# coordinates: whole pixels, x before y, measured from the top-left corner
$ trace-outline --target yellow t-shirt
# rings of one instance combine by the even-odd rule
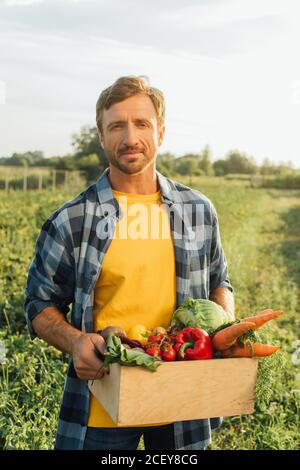
[[[164,207],[161,203],[160,192],[149,195],[134,194],[112,191],[118,201],[124,215],[117,223],[115,236],[104,258],[101,273],[95,287],[94,314],[94,331],[101,330],[108,326],[117,325],[121,327],[126,331],[135,324],[143,324],[149,329],[159,326],[168,327],[176,305],[176,277],[174,249],[168,216]],[[116,427],[116,425],[95,397],[91,394],[88,426],[95,427]]]

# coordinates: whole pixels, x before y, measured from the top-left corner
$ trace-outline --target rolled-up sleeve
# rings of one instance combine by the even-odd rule
[[[27,283],[25,290],[25,298],[24,311],[30,335],[32,339],[37,336],[32,326],[32,322],[35,317],[47,307],[54,306],[66,315],[69,310],[69,306],[72,302],[74,297],[75,275],[74,259],[71,252],[70,246],[67,242],[67,239],[62,236],[54,221],[49,218],[43,226],[36,242],[35,249],[35,256],[29,268]]]
[[[213,214],[212,233],[211,251],[210,258],[210,293],[216,288],[227,288],[233,293],[233,288],[229,279],[228,274],[228,267],[226,257],[222,246],[219,226],[217,214],[215,209],[213,206],[212,216]]]

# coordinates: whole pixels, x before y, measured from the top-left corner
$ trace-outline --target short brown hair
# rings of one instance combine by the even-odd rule
[[[152,101],[157,114],[158,123],[161,128],[164,124],[165,116],[165,101],[163,93],[158,89],[150,86],[148,78],[144,76],[124,76],[116,80],[112,85],[101,92],[96,105],[96,121],[99,132],[102,132],[102,121],[104,109],[109,109],[114,104],[122,101],[137,94],[146,94]]]

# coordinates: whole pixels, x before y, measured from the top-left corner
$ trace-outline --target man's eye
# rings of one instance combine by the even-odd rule
[[[121,124],[116,124],[112,126],[112,129],[117,129],[122,127]]]
[[[141,128],[146,127],[147,127],[146,123],[140,122],[142,123],[137,124],[140,126],[138,127],[143,127]]]

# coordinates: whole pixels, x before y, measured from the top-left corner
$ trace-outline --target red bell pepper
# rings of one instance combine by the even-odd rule
[[[211,339],[207,332],[202,329],[198,328],[194,328],[188,327],[179,332],[176,337],[176,343],[174,347],[177,352],[177,358],[180,360],[191,360],[208,359],[212,359],[213,355],[213,348]]]
[[[185,328],[178,333],[175,339],[176,341],[176,343],[180,343],[182,344],[190,339],[190,333],[194,330],[199,328],[186,327],[188,328]]]

